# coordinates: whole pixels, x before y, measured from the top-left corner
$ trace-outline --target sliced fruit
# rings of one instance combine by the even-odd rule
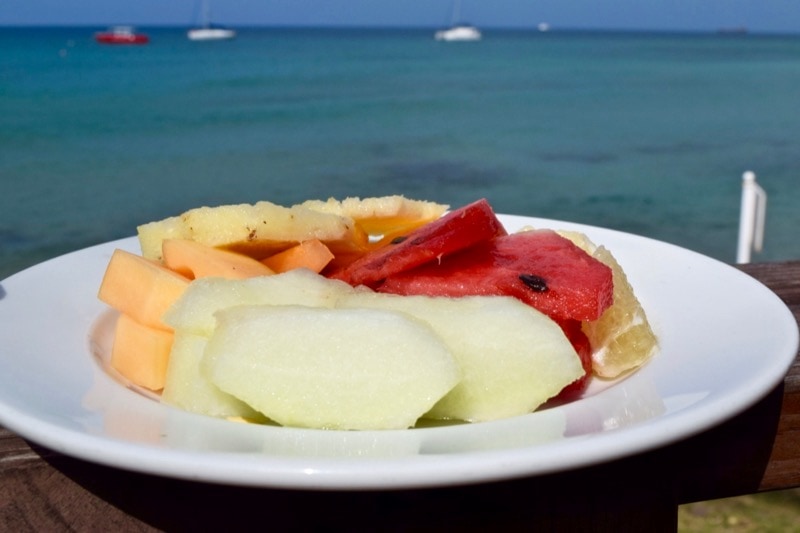
[[[575,399],[583,393],[588,385],[592,375],[593,370],[592,355],[592,347],[588,337],[582,332],[582,323],[576,320],[563,321],[560,325],[576,352],[581,362],[583,371],[583,375],[565,387],[558,395],[556,399],[562,401],[567,401]]]
[[[606,264],[612,269],[614,280],[614,303],[597,322],[583,324],[583,330],[587,335],[594,349],[593,358],[593,371],[599,376],[610,378],[616,377],[639,366],[648,360],[657,350],[658,342],[643,308],[627,278],[624,270],[612,253],[604,247],[599,247],[586,235],[580,232],[568,231],[559,231],[560,234],[571,240],[594,257]]]
[[[275,272],[280,273],[299,268],[305,268],[318,273],[322,271],[335,257],[327,246],[317,239],[311,239],[302,242],[284,251],[263,259],[261,262]]]
[[[407,231],[439,218],[445,213],[449,206],[428,201],[414,200],[398,195],[390,196],[365,198],[349,197],[339,201],[332,198],[326,201],[316,200],[309,200],[299,205],[317,211],[345,216],[351,218],[369,234],[375,236],[402,231]]]
[[[531,412],[585,373],[572,346],[559,326],[545,315],[515,299],[507,297],[479,297],[453,298],[416,296],[406,297],[375,293],[358,293],[340,298],[337,307],[387,309],[406,313],[428,323],[450,348],[463,373],[462,381],[426,414],[426,418],[455,419],[476,422],[515,416]]]
[[[349,430],[362,429],[402,429],[410,427],[459,381],[460,372],[447,347],[428,325],[395,312],[369,309],[330,309],[293,306],[238,306],[217,313],[218,324],[206,347],[204,364],[209,378],[221,389],[237,397],[281,425],[312,428]]]
[[[590,256],[567,239],[550,230],[533,230],[498,237],[442,259],[387,277],[376,291],[404,295],[464,296],[473,295],[503,295],[515,297],[559,321],[567,319],[582,320],[595,320],[611,305],[613,297],[612,271],[608,266]]]
[[[180,216],[173,216],[161,220],[139,225],[137,228],[138,238],[143,257],[157,261],[162,261],[162,242],[167,239],[191,239],[192,235],[191,228],[185,225]]]
[[[601,245],[592,253],[596,258],[609,266],[614,274],[614,304],[596,321],[584,323],[582,328],[593,348],[593,369],[597,375],[608,378],[614,378],[641,365],[650,358],[657,348],[657,339],[650,325],[643,307],[637,298],[622,268],[612,254]]]
[[[369,286],[373,286],[387,277],[433,261],[439,261],[450,254],[506,233],[502,225],[496,217],[491,207],[484,198],[473,203],[456,210],[411,232],[407,236],[395,239],[392,243],[368,253],[345,268],[331,274],[331,277],[345,281],[353,285],[363,284]]]
[[[142,225],[137,228],[143,256],[160,260],[162,252],[162,241],[167,238],[179,238],[190,239],[209,246],[233,250],[257,259],[261,259],[308,239],[318,239],[327,245],[335,255],[343,260],[363,254],[368,248],[368,236],[351,218],[312,210],[299,205],[289,208],[264,201],[254,204],[225,205],[216,207],[201,207],[189,210],[178,217],[172,217]]]
[[[228,279],[243,279],[258,276],[273,275],[273,271],[263,263],[245,255],[204,245],[188,239],[165,239],[162,244],[164,266],[191,279],[207,277],[222,277]]]
[[[124,377],[139,386],[155,391],[161,390],[164,386],[168,362],[173,340],[172,332],[143,325],[125,314],[120,314],[117,321],[110,363],[112,367]]]
[[[181,298],[171,307],[164,317],[165,322],[175,329],[202,335],[209,335],[213,332],[216,322],[214,315],[219,310],[238,305],[268,304],[273,305],[302,305],[312,307],[333,307],[339,295],[354,292],[354,288],[344,282],[328,279],[305,269],[295,269],[285,273],[242,280],[229,280],[217,278],[206,278],[193,281]]]
[[[176,331],[168,365],[162,397],[163,402],[194,413],[223,418],[230,417],[256,418],[264,420],[262,416],[240,400],[222,391],[211,382],[203,371],[201,364],[208,338],[181,331]]]
[[[113,253],[105,272],[98,294],[99,299],[116,310],[128,315],[140,323],[151,327],[168,330],[172,329],[161,320],[166,311],[189,286],[190,280],[155,262],[117,248]]]

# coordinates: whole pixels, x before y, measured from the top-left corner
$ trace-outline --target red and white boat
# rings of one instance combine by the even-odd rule
[[[133,27],[127,26],[117,26],[110,28],[106,31],[95,33],[95,39],[98,43],[107,44],[145,44],[149,42],[149,37],[145,34],[136,32]]]

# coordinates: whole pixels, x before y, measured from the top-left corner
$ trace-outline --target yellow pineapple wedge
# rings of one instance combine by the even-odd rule
[[[265,201],[254,203],[194,208],[180,215],[138,226],[138,235],[143,257],[158,260],[162,259],[162,243],[165,239],[174,238],[188,239],[210,246],[236,251],[258,259],[266,257],[308,239],[319,239],[340,259],[360,255],[367,249],[368,236],[350,217],[317,211],[298,205],[289,208]]]
[[[405,232],[439,218],[450,206],[428,201],[408,199],[400,195],[389,196],[364,198],[348,197],[341,201],[331,198],[326,201],[318,200],[310,200],[298,205],[317,211],[344,216],[351,218],[369,235],[376,236]]]

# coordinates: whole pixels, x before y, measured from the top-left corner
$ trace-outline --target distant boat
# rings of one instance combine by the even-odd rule
[[[742,26],[740,27],[729,27],[719,28],[717,31],[718,34],[727,35],[743,35],[748,33],[747,27]]]
[[[442,41],[473,41],[480,40],[482,36],[481,32],[474,26],[466,24],[459,24],[444,30],[440,30],[435,33],[435,39]]]
[[[210,25],[203,27],[190,29],[187,33],[188,39],[198,41],[205,40],[222,40],[235,38],[236,34],[234,30],[220,26]]]
[[[453,8],[452,24],[449,28],[441,30],[435,32],[434,39],[442,41],[474,41],[482,39],[482,33],[474,26],[460,21],[460,0],[455,0]]]
[[[132,26],[114,26],[105,31],[95,33],[94,37],[98,43],[107,44],[147,44],[150,38],[145,34],[136,32]]]
[[[203,2],[201,17],[201,27],[189,29],[186,36],[191,40],[197,41],[222,40],[232,39],[237,35],[234,30],[218,25],[211,24],[210,19],[210,8],[208,0]]]

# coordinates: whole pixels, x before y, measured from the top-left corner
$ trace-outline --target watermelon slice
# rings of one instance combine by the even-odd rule
[[[611,269],[585,252],[567,239],[550,230],[536,230],[501,236],[427,264],[389,276],[375,290],[404,295],[418,294],[437,296],[506,295],[518,298],[558,321],[567,320],[591,321],[597,319],[613,301],[613,279]]]
[[[435,260],[506,233],[505,229],[495,215],[487,200],[481,199],[451,212],[436,220],[414,230],[404,237],[397,238],[387,245],[370,252],[338,271],[331,273],[329,277],[345,281],[352,285],[364,285],[373,286],[387,277]]]
[[[582,330],[582,322],[575,320],[563,321],[559,324],[575,350],[579,357],[584,370],[584,375],[565,387],[555,398],[555,401],[567,401],[576,399],[586,388],[592,373],[592,348],[589,340]]]

